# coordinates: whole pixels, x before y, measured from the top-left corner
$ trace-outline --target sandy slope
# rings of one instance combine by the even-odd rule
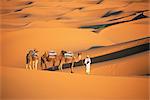
[[[149,32],[148,29],[148,24],[149,18],[141,19],[124,23],[113,25],[105,28],[101,30],[96,33],[92,32],[93,29],[86,29],[78,28],[85,25],[90,25],[109,24],[115,22],[130,20],[137,16],[140,12],[148,9],[148,1],[142,2],[139,0],[134,1],[120,0],[117,3],[112,0],[108,0],[110,1],[105,0],[97,4],[99,0],[90,1],[92,0],[56,0],[52,1],[48,0],[29,0],[31,1],[23,0],[12,0],[6,1],[8,0],[2,0],[1,9],[0,8],[2,19],[1,27],[3,32],[2,37],[2,59],[3,65],[8,66],[24,66],[25,62],[24,57],[25,59],[26,52],[31,48],[36,48],[40,50],[40,54],[47,50],[54,50],[59,51],[63,49],[65,50],[78,51],[85,50],[91,47],[96,46],[108,46],[114,44],[116,44],[147,37]],[[104,49],[100,50],[95,49],[93,52],[97,52],[98,54],[102,53]],[[116,12],[118,11],[122,12],[115,15],[110,13]],[[116,50],[123,47],[121,47],[117,46],[112,48]],[[109,21],[117,18],[122,18],[114,21]],[[148,16],[147,11],[143,14]],[[91,51],[91,56],[95,56]],[[109,16],[102,17],[108,14]],[[138,14],[133,14],[137,12]]]
[[[23,0],[12,0],[6,1],[8,0],[2,0],[1,7],[0,9],[2,18],[1,29],[3,33],[2,36],[2,55],[3,65],[8,66],[23,66],[25,61],[24,60],[25,55],[28,49],[32,48],[36,48],[43,52],[43,51],[53,49],[57,51],[64,49],[66,50],[77,51],[85,50],[93,46],[106,46],[125,42],[149,36],[148,26],[149,18],[138,19],[138,20],[113,25],[100,30],[96,33],[92,32],[93,29],[87,28],[89,29],[83,29],[78,27],[91,25],[108,24],[116,22],[125,21],[131,20],[136,17],[143,12],[144,16],[149,16],[148,11],[148,1],[132,0],[120,0],[116,2],[112,0],[106,1],[108,0],[103,0],[100,2],[97,0],[92,1],[90,0],[52,0],[54,1],[46,0],[29,0],[31,1]],[[113,12],[117,12],[121,12],[116,14]],[[120,46],[115,49],[121,48]],[[112,20],[116,18],[118,20]]]
[[[14,66],[19,66],[24,65],[24,61],[25,55],[28,49],[31,48],[36,48],[40,51],[42,51],[39,53],[42,53],[47,50],[54,50],[59,51],[63,49],[66,50],[76,51],[83,50],[88,48],[92,45],[102,44],[105,45],[112,44],[110,41],[104,38],[100,39],[96,34],[92,34],[90,31],[86,30],[67,28],[56,28],[50,29],[44,28],[46,29],[27,29],[9,33],[6,33],[2,35],[3,39],[2,37],[3,46],[2,44],[3,50],[3,57],[3,64],[7,66],[11,65]],[[6,61],[9,60],[9,63]],[[21,58],[23,59],[20,59]]]
[[[150,52],[146,51],[148,52],[145,52],[141,53],[126,57],[122,58],[115,59],[113,60],[101,62],[99,63],[91,64],[91,74],[94,75],[106,75],[111,76],[109,75],[114,76],[140,76],[148,74],[150,74],[149,63],[148,58],[149,60],[149,55],[148,55]],[[75,73],[85,74],[85,66],[78,66],[80,67],[75,67],[74,69],[74,73]],[[64,69],[64,72],[70,73],[70,69]]]
[[[142,39],[131,41],[124,43],[117,44],[109,46],[94,48],[94,47],[89,49],[85,51],[82,51],[82,57],[83,61],[86,57],[86,55],[89,55],[92,59],[92,66],[96,64],[94,63],[100,63],[95,65],[100,66],[102,66],[101,67],[97,67],[101,70],[100,68],[105,65],[105,64],[107,61],[111,62],[106,65],[110,66],[112,66],[112,62],[114,65],[119,67],[115,69],[115,67],[112,69],[115,70],[119,73],[117,74],[113,73],[116,75],[123,75],[125,72],[125,75],[130,75],[130,71],[133,72],[131,71],[135,72],[134,75],[137,75],[148,74],[148,54],[149,54],[148,52],[144,53],[141,52],[145,52],[140,49],[144,48],[140,46],[143,46],[148,49],[148,44],[147,47],[143,45],[150,43],[149,42],[150,38],[144,38]],[[125,68],[129,69],[123,72],[121,72],[117,69],[120,68],[124,68],[120,66],[126,66],[128,66]],[[80,66],[82,65],[79,61],[78,65],[76,62],[75,66]],[[109,73],[109,66],[107,71],[106,69],[106,73],[112,75],[112,73]],[[117,62],[113,63],[114,59],[116,59],[119,61]],[[101,74],[96,72],[95,72],[92,74]],[[142,60],[141,58],[140,60],[138,59],[143,57],[144,59]],[[64,67],[67,65],[69,67],[70,65],[65,64]],[[129,62],[133,64],[129,64],[126,62]],[[58,66],[56,63],[55,67]],[[122,60],[125,58],[126,58],[126,60]],[[141,53],[143,54],[144,55],[139,54]],[[138,55],[137,57],[134,55]],[[122,64],[120,65],[120,61]],[[103,64],[101,65],[101,63],[105,63]],[[134,49],[137,48],[138,46],[138,49]],[[141,51],[139,52],[138,52],[139,50]],[[77,55],[76,52],[75,55]],[[131,57],[133,58],[131,59],[130,59]],[[50,64],[49,67],[51,66],[52,67]],[[144,72],[142,71],[143,69],[144,71]],[[121,65],[124,64],[126,65]],[[81,69],[83,68],[78,68]],[[133,57],[131,56],[133,55]],[[132,68],[133,66],[133,70]],[[111,71],[111,68],[110,69]]]
[[[150,39],[150,38],[144,38],[142,39],[131,41],[126,42],[122,43],[109,46],[102,47],[93,49],[90,49],[83,51],[82,55],[84,59],[86,56],[86,55],[90,55],[90,57],[103,56],[101,55],[111,54],[111,53],[123,50],[125,50],[125,49],[134,47],[144,44],[149,43]]]
[[[100,32],[100,37],[107,37],[107,39],[111,40],[111,41],[116,43],[120,43],[136,39],[139,39],[141,37],[149,36],[148,24],[134,24],[134,22],[130,22],[128,23],[124,23],[117,25],[111,26],[107,28]],[[116,36],[119,37],[121,38],[116,38]]]
[[[12,99],[19,100],[59,100],[59,99],[64,100],[77,100],[75,99],[82,100],[84,99],[89,100],[100,100],[98,99],[108,100],[112,99],[119,100],[144,100],[148,99],[148,78],[144,77],[116,77],[98,76],[90,75],[92,76],[74,74],[55,72],[34,71],[27,71],[23,69],[9,68],[4,68],[3,66],[2,71],[3,69],[2,78],[2,100],[8,100]]]

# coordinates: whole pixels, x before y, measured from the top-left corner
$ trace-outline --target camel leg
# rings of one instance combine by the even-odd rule
[[[35,61],[32,61],[32,68],[34,71],[35,67]]]
[[[46,62],[42,62],[41,68],[42,70],[47,68],[47,66]],[[44,63],[44,68],[43,66]]]
[[[43,68],[43,67],[41,63],[40,64],[41,71]]]
[[[73,73],[73,69],[74,63],[73,61],[71,64],[71,73]]]
[[[45,68],[46,64],[44,60],[43,59],[42,57],[41,59],[41,69],[43,70]],[[43,66],[44,63],[44,68]]]
[[[61,68],[61,72],[63,70],[62,66],[64,65],[62,63]]]
[[[44,63],[45,67],[45,69],[47,69],[47,65],[45,61]]]
[[[60,69],[60,64],[58,67],[59,71]]]
[[[53,66],[55,66],[56,60],[54,57],[53,62]]]
[[[32,70],[32,62],[30,61],[28,65],[29,69]]]
[[[63,64],[60,64],[58,68],[60,68],[58,69],[62,71],[62,68]]]
[[[28,68],[28,64],[27,63],[25,67],[27,71]]]
[[[41,64],[40,62],[41,66],[40,64],[41,67],[41,71],[43,68],[43,62],[41,58]]]
[[[35,70],[39,69],[38,68],[38,60],[36,60],[35,63]]]

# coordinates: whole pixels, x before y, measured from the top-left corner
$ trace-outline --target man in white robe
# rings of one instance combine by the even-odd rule
[[[86,69],[86,74],[90,74],[90,68],[91,60],[89,56],[87,54],[87,56],[84,62]]]

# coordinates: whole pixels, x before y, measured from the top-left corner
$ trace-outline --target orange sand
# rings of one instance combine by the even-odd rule
[[[148,66],[149,66],[149,59],[148,61],[149,55],[148,55],[150,52],[144,52],[142,53],[137,54],[130,56],[126,57],[113,60],[102,62],[94,64],[91,64],[91,74],[94,75],[99,75],[116,76],[142,76],[149,73],[150,75],[150,70]],[[76,73],[85,74],[85,66],[82,66],[74,68],[74,72]],[[70,69],[64,69],[64,72],[70,73]]]
[[[26,54],[29,49],[36,48],[40,51],[38,55],[42,55],[44,51],[53,50],[59,52],[62,50],[70,50],[74,52],[83,51],[83,57],[88,54],[93,57],[114,52],[139,45],[150,42],[147,40],[127,43],[126,42],[150,36],[148,28],[150,18],[146,18],[114,25],[102,29],[98,29],[95,34],[94,29],[82,29],[78,27],[86,26],[104,24],[108,24],[116,22],[131,20],[140,14],[135,12],[148,10],[149,0],[105,0],[99,4],[95,4],[100,0],[28,0],[0,0],[0,15],[1,19],[0,36],[0,67],[0,73],[1,78],[0,90],[2,90],[2,100],[60,100],[73,100],[71,99],[86,100],[108,100],[112,99],[119,100],[148,100],[148,77],[138,76],[149,73],[148,66],[149,68],[148,59],[148,52],[141,53],[123,58],[95,64],[92,65],[91,76],[84,75],[84,66],[75,68],[75,74],[58,72],[36,71],[25,70],[25,58]],[[118,11],[122,11],[122,13],[102,18],[108,11],[114,12]],[[89,50],[88,49],[94,46],[104,46],[106,47]],[[149,11],[142,12],[145,16],[149,16]],[[64,72],[70,71],[68,68]],[[99,76],[101,75],[108,75],[106,76]],[[30,1],[34,3],[29,3]],[[119,20],[112,20],[117,19]],[[81,73],[83,74],[76,74]]]
[[[3,71],[2,76],[2,99],[5,100],[9,100],[13,99],[18,100],[86,100],[99,100],[97,99],[108,100],[112,99],[119,100],[144,100],[148,99],[148,78],[144,77],[116,77],[98,76],[92,75],[88,76],[88,75],[73,74],[57,72],[34,71],[27,71],[24,69],[9,68],[5,67],[7,68],[2,68]]]

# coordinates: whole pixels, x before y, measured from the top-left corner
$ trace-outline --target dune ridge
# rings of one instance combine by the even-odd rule
[[[126,49],[121,51],[115,52],[112,53],[99,56],[98,56],[91,58],[92,62],[92,64],[104,62],[113,60],[122,58],[137,54],[138,54],[142,52],[149,51],[149,48],[150,44],[148,43],[146,44],[140,45],[135,47]],[[82,66],[84,61],[85,60],[80,60],[82,61],[76,62],[75,63],[74,67]],[[48,68],[48,70],[53,71],[58,70],[58,66],[56,66]],[[71,63],[67,64],[65,64],[63,65],[63,69],[68,68],[70,68]],[[149,67],[148,63],[146,65],[148,71],[148,65]],[[149,54],[148,53],[146,54],[145,55],[145,56]]]

